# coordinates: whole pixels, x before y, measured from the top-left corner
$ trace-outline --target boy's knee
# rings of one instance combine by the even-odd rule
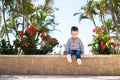
[[[71,50],[69,50],[70,55],[72,53],[74,52]]]
[[[76,54],[80,54],[80,51],[76,51]]]

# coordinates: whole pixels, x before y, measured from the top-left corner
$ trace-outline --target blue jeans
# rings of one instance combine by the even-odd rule
[[[70,53],[71,57],[74,55],[76,56],[76,59],[81,59],[81,54],[79,50],[69,50],[69,55]]]

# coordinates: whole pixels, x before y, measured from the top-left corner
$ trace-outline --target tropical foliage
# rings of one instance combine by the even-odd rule
[[[85,6],[81,7],[80,11],[79,12],[74,14],[74,16],[79,15],[79,20],[81,21],[83,19],[88,19],[92,20],[95,27],[95,28],[99,28],[97,27],[97,23],[98,21],[102,23],[100,24],[103,25],[106,29],[106,33],[110,35],[111,35],[112,41],[115,42],[117,41],[119,45],[120,39],[120,32],[119,34],[120,30],[120,0],[87,0],[87,4]],[[100,52],[100,50],[96,51],[101,54],[101,53],[103,54],[106,52]],[[103,37],[107,35],[105,34],[100,35]],[[99,43],[95,43],[97,45],[99,45]],[[95,37],[94,35],[93,40]],[[105,38],[104,41],[106,41]],[[106,54],[108,53],[107,51]],[[94,40],[92,41],[94,42]],[[94,47],[93,45],[92,47]],[[97,48],[99,48],[98,46]]]
[[[45,0],[44,4],[35,6],[35,4],[36,0],[2,0],[0,1],[1,9],[0,14],[3,14],[0,17],[1,27],[0,36],[2,40],[1,45],[3,45],[3,41],[5,41],[7,41],[7,44],[11,45],[14,50],[15,53],[13,54],[22,54],[20,53],[29,54],[46,54],[51,51],[52,51],[52,48],[56,46],[58,43],[59,42],[55,39],[56,40],[54,44],[54,46],[51,42],[47,49],[45,50],[44,51],[45,46],[44,45],[47,45],[46,40],[41,37],[40,39],[40,35],[45,34],[45,35],[49,35],[50,32],[54,30],[57,24],[54,19],[55,18],[54,11],[55,10],[57,10],[53,7],[52,6],[53,0]],[[10,37],[11,35],[15,37],[15,41],[13,41],[13,45]],[[1,48],[3,52],[4,52],[4,49]],[[52,37],[49,38],[53,39]],[[44,44],[43,43],[44,41]]]
[[[99,27],[98,25],[97,27],[93,29],[94,35],[93,34],[93,39],[92,43],[87,46],[91,46],[92,48],[93,55],[94,54],[109,54],[113,53],[114,49],[113,51],[113,48],[117,48],[119,46],[118,43],[119,42],[112,42],[110,34],[109,35],[106,31],[106,28],[103,26]]]

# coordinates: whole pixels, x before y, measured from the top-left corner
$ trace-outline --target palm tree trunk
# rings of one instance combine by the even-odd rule
[[[23,0],[22,0],[21,4],[22,2],[22,13],[23,17],[22,28],[23,33],[24,31],[24,26],[25,26],[24,22],[25,20],[24,11],[23,7],[24,9],[23,5],[24,7],[24,3]]]
[[[112,0],[109,0],[110,8],[111,13],[112,17],[115,27],[117,27],[117,24],[116,19],[114,13],[114,9],[113,11],[114,8],[112,2]]]
[[[5,11],[4,4],[3,0],[2,1],[2,8],[3,20],[5,28],[6,35],[8,40],[9,45],[10,44],[9,33],[8,35],[7,25],[5,19]]]
[[[24,16],[23,14],[23,19],[22,26],[22,30],[24,33]]]
[[[103,23],[105,27],[108,34],[111,32],[109,30],[105,23],[106,22],[105,19],[105,15],[103,15]]]
[[[104,24],[103,17],[100,13],[101,23]]]
[[[97,26],[94,19],[93,14],[92,16],[92,20],[95,27]]]
[[[42,27],[42,19],[40,22],[40,27]],[[38,39],[40,34],[39,32],[36,39]]]
[[[28,20],[28,15],[24,16],[26,17],[26,25],[27,29],[29,26],[28,22],[29,18]]]

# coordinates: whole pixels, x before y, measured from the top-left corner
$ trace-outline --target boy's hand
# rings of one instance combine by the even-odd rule
[[[64,55],[67,55],[68,53],[68,51],[64,51]]]
[[[81,53],[81,55],[84,55],[84,53]]]
[[[84,52],[81,52],[81,55],[84,55]]]

